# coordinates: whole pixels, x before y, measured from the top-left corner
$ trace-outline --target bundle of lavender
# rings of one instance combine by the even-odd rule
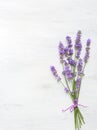
[[[84,118],[78,106],[87,107],[80,104],[79,103],[79,96],[81,87],[82,79],[84,75],[84,70],[89,58],[89,53],[91,41],[92,40],[88,39],[85,46],[85,54],[83,58],[81,58],[82,47],[81,36],[81,31],[78,31],[77,34],[74,45],[72,43],[71,37],[69,36],[66,37],[66,41],[67,43],[65,47],[62,42],[60,42],[58,47],[60,59],[60,63],[62,64],[62,74],[65,81],[65,83],[60,79],[62,78],[58,75],[57,71],[54,66],[51,66],[50,68],[52,73],[59,83],[60,82],[63,86],[65,91],[70,97],[73,103],[74,104],[64,110],[61,110],[64,112],[68,110],[71,110],[69,111],[74,112],[74,118],[75,130],[79,130],[83,124],[85,124]]]

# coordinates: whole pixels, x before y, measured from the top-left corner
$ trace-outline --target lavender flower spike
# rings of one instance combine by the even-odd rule
[[[70,36],[67,36],[66,38],[68,51],[68,56],[72,56],[73,54],[73,50],[72,48],[73,44],[72,46],[72,41]]]
[[[80,56],[82,48],[81,39],[81,31],[78,31],[77,34],[75,42],[75,45],[76,55],[77,60]]]
[[[71,71],[69,66],[66,66],[64,71],[61,73],[65,76],[67,76],[65,77],[69,80],[72,80],[74,76],[74,73]]]
[[[52,73],[57,80],[58,81],[62,80],[61,79],[59,75],[58,75],[56,70],[54,66],[51,66],[50,68]]]
[[[92,40],[88,39],[86,45],[86,52],[84,58],[84,62],[87,63],[89,58],[89,55],[90,51],[89,53],[91,41]]]
[[[81,82],[81,78],[77,78],[76,83],[76,87],[79,88],[80,88]]]
[[[77,34],[76,38],[75,43],[75,47],[76,49],[80,49],[76,47],[80,47],[80,46],[79,44],[81,40],[81,31],[78,31]],[[76,46],[77,45],[79,45],[79,46]]]
[[[69,57],[67,60],[68,60],[68,62],[70,65],[75,67],[76,65],[76,61]]]
[[[59,52],[60,58],[60,62],[63,63],[64,55],[64,46],[62,42],[60,42],[59,45]]]
[[[91,42],[91,40],[89,38],[87,41],[87,46],[90,46]]]
[[[65,86],[64,90],[67,94],[69,91],[70,90],[66,87]]]
[[[66,38],[68,46],[69,49],[70,47],[71,49],[72,45],[71,37],[67,36]]]
[[[83,63],[82,59],[79,59],[77,67],[78,72],[81,72],[82,71]]]

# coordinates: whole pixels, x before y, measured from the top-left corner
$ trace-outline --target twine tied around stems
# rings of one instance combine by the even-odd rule
[[[70,110],[71,113],[76,107],[80,106],[85,108],[88,107],[81,104],[78,104],[78,99],[74,99],[74,104],[73,104],[64,110],[63,108],[62,111],[63,112],[67,112],[65,111]]]

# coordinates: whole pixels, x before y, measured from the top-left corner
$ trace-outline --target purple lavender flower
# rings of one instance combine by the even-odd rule
[[[59,75],[58,75],[56,70],[54,66],[51,66],[50,68],[52,73],[57,80],[58,81],[62,80],[61,79]]]
[[[65,47],[64,52],[65,57],[69,56],[68,55],[69,48],[67,47]]]
[[[88,53],[87,50],[84,58],[84,62],[87,63],[89,58],[89,51]]]
[[[91,42],[91,40],[89,38],[87,41],[87,46],[90,46]]]
[[[76,87],[79,88],[80,88],[81,84],[81,78],[77,78],[76,83]]]
[[[82,47],[81,43],[77,43],[76,45],[75,43],[75,49],[81,51]]]
[[[73,79],[74,75],[75,74],[71,71],[69,66],[66,66],[64,72],[63,70],[63,75],[66,76],[67,79],[69,80]]]
[[[65,86],[64,90],[67,94],[69,91],[70,90],[66,87]]]
[[[70,67],[68,66],[66,66],[64,72],[63,70],[62,74],[65,75],[70,71]]]
[[[73,49],[69,49],[68,55],[71,56],[73,55]]]
[[[59,45],[59,52],[60,58],[60,62],[63,63],[64,55],[64,46],[62,42],[60,42]]]
[[[71,37],[67,36],[66,38],[68,46],[69,49],[70,47],[71,49],[72,45]]]
[[[74,73],[72,72],[68,72],[66,76],[68,80],[70,80],[74,78]]]
[[[70,65],[75,67],[76,65],[76,61],[69,57],[67,60],[68,60],[68,62]]]
[[[75,45],[76,55],[77,60],[80,56],[82,48],[81,39],[81,31],[78,31],[77,34],[75,42]]]
[[[81,72],[83,67],[83,63],[82,59],[79,59],[77,67],[78,72]]]
[[[84,58],[84,62],[87,63],[89,58],[89,53],[91,41],[92,40],[88,39],[86,45],[86,50]]]
[[[67,44],[67,48],[66,46],[65,52],[67,55],[65,56],[72,56],[73,54],[73,49],[72,48],[73,44],[72,46],[72,41],[70,36],[67,36],[66,38]]]
[[[81,33],[80,29],[77,33],[76,39],[75,43],[78,44],[80,43],[81,39]]]
[[[76,58],[79,59],[80,57],[81,51],[79,50],[81,49],[77,50],[76,54]]]

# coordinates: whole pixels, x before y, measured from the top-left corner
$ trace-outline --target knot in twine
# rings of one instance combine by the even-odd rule
[[[74,99],[74,103],[70,106],[64,110],[63,108],[62,111],[63,112],[67,112],[65,111],[70,110],[70,112],[74,111],[75,108],[79,106],[86,108],[88,106],[81,105],[83,104],[78,104],[78,99]]]

